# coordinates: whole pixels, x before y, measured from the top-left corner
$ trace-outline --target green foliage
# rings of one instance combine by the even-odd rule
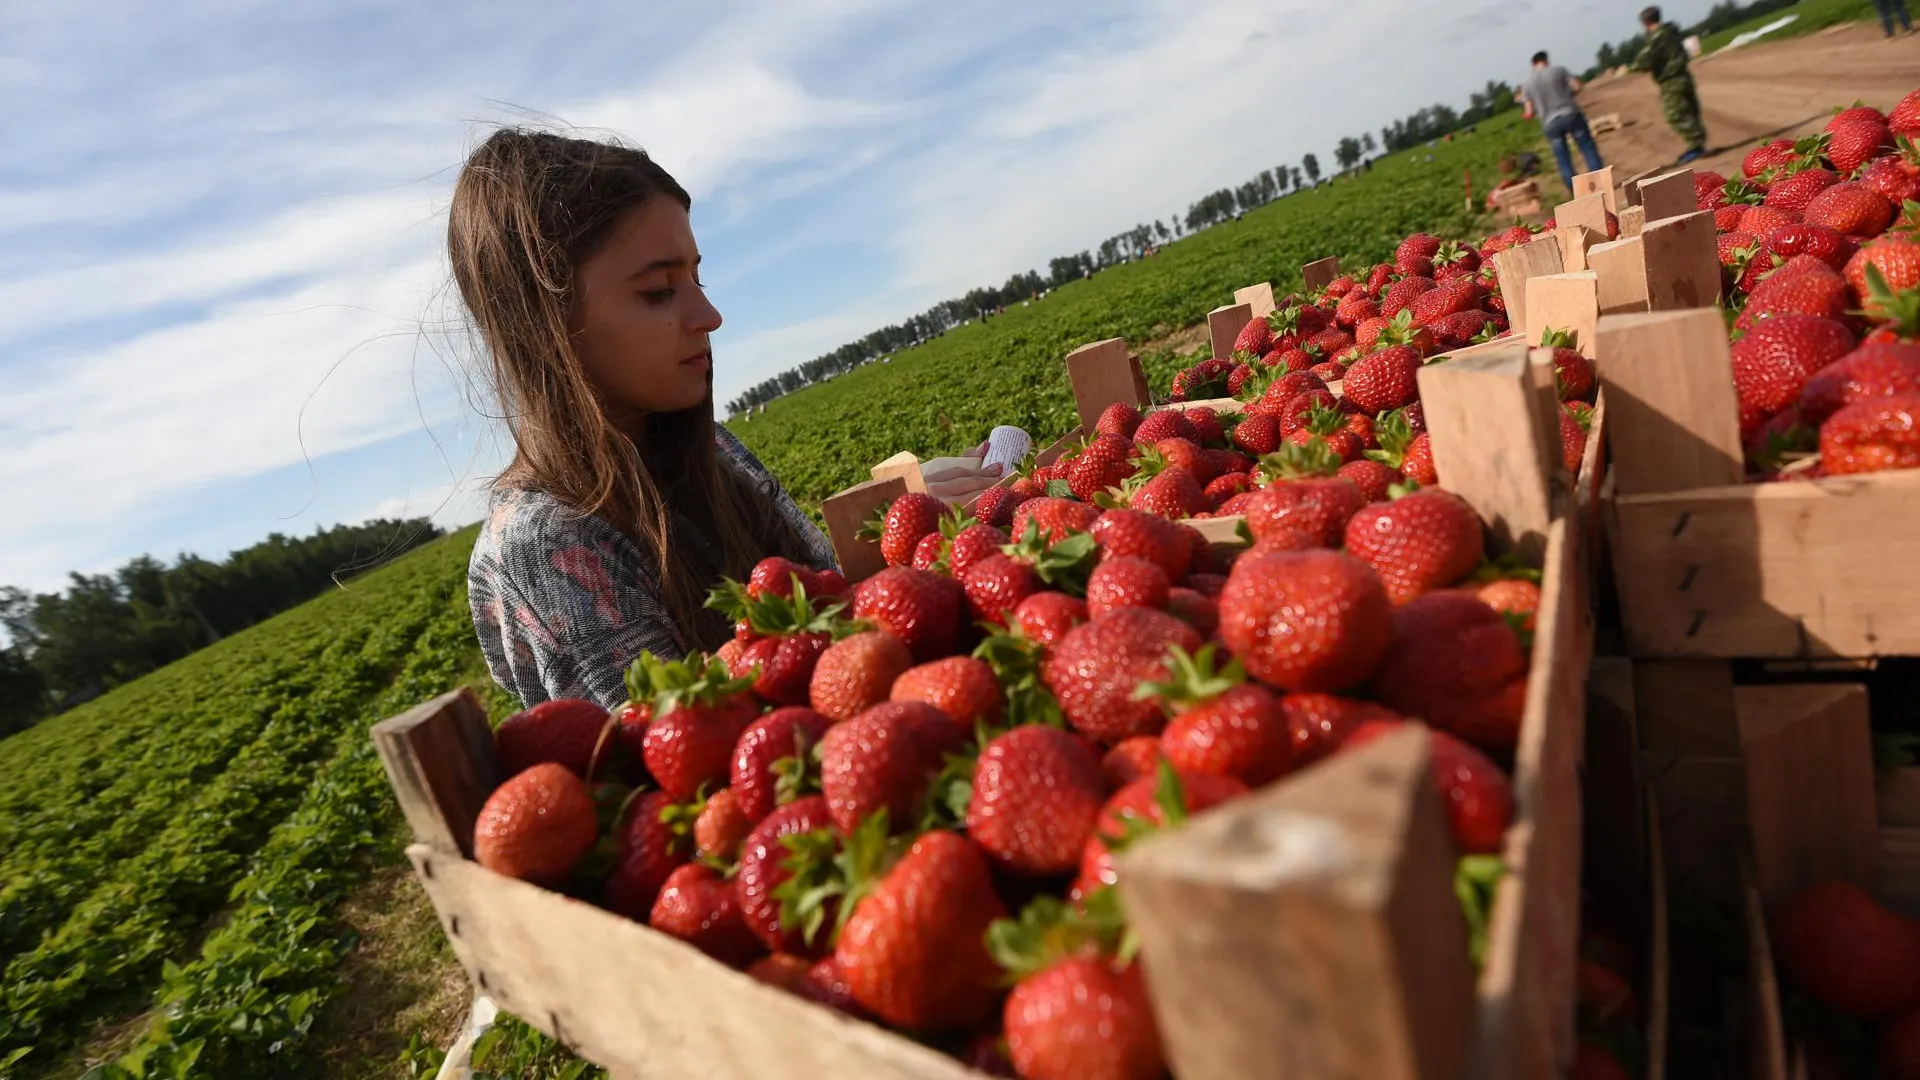
[[[1241,286],[1270,279],[1280,291],[1300,288],[1299,266],[1332,253],[1350,265],[1387,259],[1403,236],[1419,230],[1465,235],[1475,227],[1464,205],[1462,169],[1472,170],[1478,199],[1484,196],[1500,159],[1538,142],[1538,127],[1507,113],[1450,142],[1380,158],[1370,171],[1277,199],[1244,215],[1161,248],[1158,254],[1065,284],[1038,301],[956,328],[929,342],[768,403],[765,412],[728,423],[803,503],[814,503],[863,478],[871,465],[904,448],[928,457],[978,443],[996,423],[1021,425],[1043,444],[1077,424],[1062,360],[1074,347],[1118,335],[1137,348],[1202,319]],[[1151,385],[1163,386],[1181,361],[1163,347],[1142,353]]]

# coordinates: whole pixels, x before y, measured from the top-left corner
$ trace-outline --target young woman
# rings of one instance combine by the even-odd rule
[[[516,442],[515,458],[494,484],[488,516],[470,559],[470,602],[480,642],[493,678],[529,706],[556,697],[586,697],[610,708],[626,698],[621,673],[643,649],[665,657],[718,647],[731,633],[726,621],[702,604],[722,575],[744,580],[757,560],[775,554],[820,568],[833,564],[827,540],[754,456],[713,418],[711,335],[723,321],[702,290],[688,192],[641,150],[526,130],[503,128],[472,152],[455,186],[449,221],[449,253],[458,289],[490,354],[492,383]],[[995,478],[965,470],[937,479],[948,498],[963,497]]]

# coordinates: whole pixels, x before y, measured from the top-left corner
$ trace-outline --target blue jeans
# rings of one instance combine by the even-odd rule
[[[1880,17],[1887,36],[1892,37],[1894,33],[1894,22],[1896,14],[1902,30],[1911,30],[1911,25],[1908,13],[1902,0],[1874,0],[1874,5]]]
[[[1598,170],[1604,165],[1584,115],[1577,111],[1554,117],[1543,124],[1543,129],[1565,187],[1571,193],[1574,173],[1570,150],[1566,142],[1569,137],[1576,143],[1590,171]]]

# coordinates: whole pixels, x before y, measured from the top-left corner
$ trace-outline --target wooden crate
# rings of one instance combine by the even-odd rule
[[[1715,308],[1603,317],[1598,333],[1600,377],[1609,397],[1614,467],[1604,503],[1628,650],[1637,657],[1860,657],[1920,654],[1920,538],[1919,472],[1903,471],[1806,481],[1746,483],[1725,327]]]
[[[1445,408],[1429,420],[1435,445],[1449,450],[1443,481],[1501,527],[1497,535],[1523,551],[1537,539],[1543,578],[1526,705],[1513,776],[1517,812],[1503,849],[1509,872],[1497,889],[1486,963],[1477,977],[1467,959],[1441,805],[1431,782],[1425,741],[1409,731],[1338,756],[1125,852],[1122,885],[1151,979],[1155,1010],[1176,1072],[1187,1077],[1279,1078],[1312,1075],[1527,1078],[1549,1075],[1571,1060],[1581,852],[1581,751],[1591,627],[1570,497],[1541,500],[1531,488],[1554,489],[1556,455],[1544,442],[1553,386],[1523,347],[1423,370],[1422,393],[1440,401],[1472,389],[1490,395],[1475,415]],[[472,694],[460,690],[379,725],[374,735],[417,841],[408,852],[465,969],[500,1005],[625,1080],[753,1074],[781,1080],[833,1075],[944,1080],[972,1075],[953,1060],[908,1039],[774,991],[649,928],[570,898],[493,874],[470,860],[472,821],[500,774],[487,725]],[[1483,447],[1481,457],[1459,452],[1461,439]]]

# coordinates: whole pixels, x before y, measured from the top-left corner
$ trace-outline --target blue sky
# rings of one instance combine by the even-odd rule
[[[222,555],[266,535],[382,515],[433,515],[447,526],[477,519],[484,486],[507,453],[444,265],[444,209],[459,160],[493,124],[534,119],[614,132],[651,150],[691,191],[710,293],[727,320],[715,341],[718,399],[937,301],[1181,210],[1196,196],[1389,121],[1435,99],[1458,105],[1490,76],[1518,80],[1533,49],[1548,47],[1584,67],[1599,41],[1632,34],[1634,5],[1593,0],[1350,0],[1336,4],[1241,0],[901,4],[840,0],[769,3],[445,3],[11,0],[0,8],[0,92],[10,123],[0,146],[0,506],[0,584],[57,589],[69,570],[104,572],[138,553]]]

